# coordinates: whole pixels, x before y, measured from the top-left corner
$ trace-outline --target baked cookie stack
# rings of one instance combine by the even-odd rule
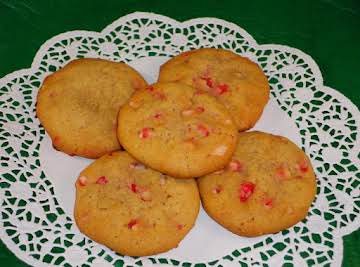
[[[76,185],[75,219],[80,231],[96,241],[122,254],[133,256],[150,255],[166,251],[177,246],[194,225],[199,211],[200,199],[205,210],[214,220],[230,231],[241,236],[256,236],[278,232],[295,224],[305,217],[316,193],[316,180],[310,161],[303,151],[286,138],[260,132],[244,132],[254,126],[260,117],[269,98],[269,85],[266,77],[258,64],[227,50],[206,48],[185,52],[171,59],[161,67],[158,82],[149,86],[141,75],[127,65],[98,59],[80,59],[71,62],[62,69],[46,78],[38,94],[37,115],[53,142],[55,148],[68,154],[97,159],[79,174]]]

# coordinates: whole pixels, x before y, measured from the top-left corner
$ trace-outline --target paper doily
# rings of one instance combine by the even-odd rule
[[[292,266],[341,266],[343,254],[342,236],[356,230],[360,224],[360,164],[359,143],[360,112],[345,96],[335,90],[324,86],[322,76],[316,63],[307,55],[296,49],[279,45],[260,45],[245,31],[238,26],[216,18],[205,18],[193,19],[182,23],[160,15],[136,12],[116,20],[101,32],[74,31],[61,34],[44,43],[36,55],[31,68],[11,73],[0,80],[0,211],[0,237],[10,250],[26,263],[38,266],[167,266],[201,267],[220,266],[277,266],[281,264]],[[156,256],[136,258],[124,257],[92,241],[80,233],[76,227],[71,211],[73,183],[78,171],[89,162],[79,158],[72,158],[52,150],[47,136],[35,116],[35,106],[37,91],[45,77],[73,59],[81,57],[95,57],[126,62],[137,68],[149,81],[155,81],[159,65],[168,58],[183,51],[200,47],[222,47],[248,57],[262,66],[271,84],[271,100],[257,128],[285,135],[299,144],[310,156],[317,174],[318,194],[306,219],[295,226],[278,234],[254,238],[243,238],[232,235],[213,222],[202,211],[195,227],[177,249]]]

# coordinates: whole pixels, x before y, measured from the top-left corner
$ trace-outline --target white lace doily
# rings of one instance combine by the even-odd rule
[[[36,55],[31,68],[17,71],[2,78],[0,82],[0,236],[6,246],[22,260],[34,266],[178,266],[191,267],[230,266],[278,266],[286,263],[290,266],[341,266],[343,254],[342,237],[358,228],[360,224],[360,176],[359,141],[360,113],[356,106],[340,93],[323,85],[323,79],[318,67],[311,57],[296,49],[279,45],[258,45],[250,35],[237,25],[213,18],[199,18],[180,23],[167,17],[149,13],[136,12],[116,20],[101,32],[74,31],[61,34],[44,43]],[[248,57],[262,66],[271,84],[271,100],[256,128],[287,136],[300,145],[310,156],[317,174],[318,194],[306,219],[295,226],[278,234],[254,238],[241,238],[226,231],[210,219],[201,211],[195,227],[176,249],[158,256],[136,258],[124,257],[92,241],[79,232],[73,220],[74,181],[79,171],[90,162],[80,158],[67,156],[52,149],[49,138],[35,116],[35,105],[38,89],[45,77],[73,59],[81,57],[96,57],[126,62],[137,68],[150,83],[156,80],[159,65],[171,56],[190,49],[209,46],[226,48]]]

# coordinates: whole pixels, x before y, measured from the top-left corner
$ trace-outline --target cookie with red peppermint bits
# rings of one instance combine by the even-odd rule
[[[120,149],[116,134],[118,109],[128,99],[135,90],[145,88],[147,84],[140,74],[128,65],[99,59],[77,59],[69,63],[63,68],[47,77],[44,81],[38,93],[36,110],[37,116],[52,140],[54,148],[70,155],[76,155],[89,158],[97,158],[106,153]]]
[[[76,182],[76,199],[74,212],[76,223],[80,231],[95,241],[102,244],[123,255],[136,256],[154,255],[176,247],[192,228],[198,215],[200,204],[200,199],[196,182],[192,179],[176,179],[165,175],[146,167],[137,161],[126,152],[114,152],[98,159],[81,172]]]
[[[269,98],[269,87],[268,80],[259,65],[246,58],[227,50],[211,48],[203,48],[182,53],[163,64],[160,69],[159,82],[180,82],[194,87],[199,93],[206,92],[214,96],[226,106],[232,116],[235,123],[240,131],[244,131],[253,127],[260,117]]]
[[[278,232],[288,228],[305,218],[316,193],[316,178],[310,161],[304,152],[287,138],[261,132],[245,132],[239,134],[238,144],[232,159],[225,169],[197,179],[203,207],[212,218],[224,227],[232,232],[241,236],[256,236]]]
[[[198,94],[194,88],[180,83],[157,83],[143,90],[138,90],[120,110],[118,120],[118,137],[121,144],[129,153],[140,161],[156,170],[178,178],[189,178],[202,176],[222,168],[228,163],[235,149],[237,140],[237,129],[225,107],[213,97],[207,94]]]

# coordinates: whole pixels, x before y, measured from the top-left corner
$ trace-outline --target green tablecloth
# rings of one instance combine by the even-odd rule
[[[181,21],[197,17],[218,17],[232,22],[239,25],[246,30],[260,43],[272,43],[288,45],[299,49],[312,56],[319,66],[322,72],[325,84],[336,89],[344,94],[359,107],[360,101],[360,77],[358,73],[360,61],[360,0],[322,0],[316,1],[308,0],[282,1],[200,0],[163,1],[157,0],[147,1],[129,0],[92,1],[86,0],[75,1],[53,0],[40,1],[18,0],[0,0],[0,77],[16,70],[29,67],[36,52],[42,43],[51,37],[62,32],[81,29],[86,30],[99,31],[116,19],[126,14],[136,11],[147,11],[162,14]],[[344,237],[344,253],[343,266],[360,266],[360,230]],[[26,266],[11,253],[4,245],[0,242],[0,266]]]

